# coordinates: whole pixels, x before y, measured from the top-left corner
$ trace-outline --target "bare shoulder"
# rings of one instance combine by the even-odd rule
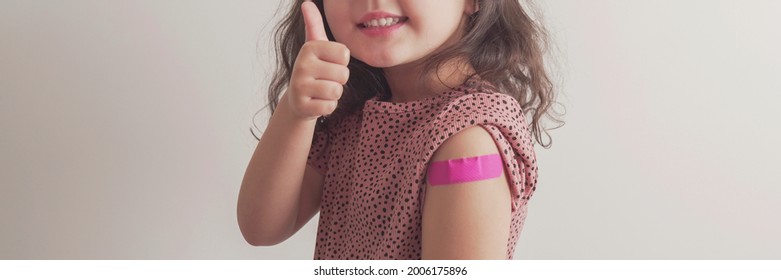
[[[422,242],[422,259],[505,259],[511,219],[511,202],[509,188],[506,177],[506,171],[502,168],[501,176],[447,184],[431,185],[427,182],[423,211]],[[447,139],[434,153],[431,162],[495,154],[500,152],[490,133],[480,126],[476,125],[462,130]]]

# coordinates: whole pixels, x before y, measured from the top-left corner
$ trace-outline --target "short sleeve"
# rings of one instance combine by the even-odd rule
[[[536,190],[537,178],[537,167],[536,156],[531,135],[519,103],[511,96],[498,93],[481,93],[464,96],[447,107],[438,117],[438,121],[431,129],[432,137],[432,143],[426,147],[427,151],[434,151],[451,136],[466,128],[479,125],[489,132],[499,150],[507,177],[512,197],[512,211],[518,210],[526,204]]]
[[[330,139],[328,131],[323,128],[319,127],[315,129],[309,154],[307,160],[307,164],[312,167],[316,169],[320,174],[325,175],[328,170],[328,160],[330,157]]]
[[[496,123],[488,122],[479,125],[490,133],[499,150],[507,174],[513,203],[513,210],[517,209],[530,199],[536,189],[537,171],[536,157],[532,148],[525,146],[524,127],[511,126],[506,123]]]

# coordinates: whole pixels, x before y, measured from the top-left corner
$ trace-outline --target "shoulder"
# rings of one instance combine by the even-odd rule
[[[502,130],[512,133],[523,127],[523,115],[517,100],[513,97],[502,93],[490,92],[475,92],[463,95],[450,101],[441,112],[433,129],[434,141],[430,162],[494,154],[503,152],[501,146],[497,141],[503,139]],[[504,129],[496,129],[500,126]]]
[[[536,181],[536,157],[530,130],[519,102],[513,96],[495,92],[475,92],[455,98],[442,107],[437,118],[425,132],[428,134],[421,151],[427,169],[433,162],[460,158],[487,155],[499,153],[504,166],[502,174],[508,180],[495,182],[503,187],[508,185],[512,193],[512,209],[517,210],[532,194]],[[421,201],[427,195],[423,192]]]
[[[454,160],[446,163],[449,169],[442,174],[455,175],[458,179],[451,177],[443,182],[433,183],[432,176],[428,175],[425,189],[422,216],[422,259],[504,259],[511,219],[512,207],[511,203],[512,199],[507,174],[502,163],[487,160],[478,162],[466,170],[461,159],[500,154],[499,150],[490,133],[481,126],[473,126],[464,129],[449,138],[437,149],[432,158],[432,163]],[[495,169],[496,173],[488,172]]]
[[[490,122],[497,122],[503,119],[511,118],[515,120],[523,115],[519,102],[512,96],[503,93],[493,92],[474,92],[457,97],[450,100],[442,108],[437,119],[441,122],[455,122],[467,120],[481,121],[485,123]]]
[[[429,137],[425,146],[424,156],[431,156],[427,160],[424,188],[420,195],[422,210],[422,259],[501,259],[506,257],[507,243],[511,226],[518,226],[519,221],[513,219],[533,193],[537,181],[536,158],[522,108],[514,96],[490,91],[485,92],[477,91],[468,93],[450,100],[442,107],[428,132]],[[493,160],[481,161],[473,157],[500,154],[501,162]]]
[[[513,97],[507,94],[492,92],[477,92],[467,94],[451,99],[437,111],[435,120],[431,122],[428,128],[429,133],[432,137],[433,146],[437,147],[445,140],[465,129],[475,126],[482,126],[487,128],[494,126],[509,130],[521,131],[526,128],[524,116],[519,102]],[[474,131],[467,134],[474,136]]]
[[[491,134],[485,128],[479,126],[471,126],[461,130],[445,140],[434,153],[431,160],[434,161],[476,156],[497,153],[498,149]]]

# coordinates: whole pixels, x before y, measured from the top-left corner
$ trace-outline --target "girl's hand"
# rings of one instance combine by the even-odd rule
[[[302,47],[296,59],[292,72],[291,80],[286,93],[291,110],[295,116],[305,120],[313,120],[320,116],[332,113],[336,108],[343,91],[343,85],[348,81],[349,75],[348,65],[350,58],[350,50],[344,45],[337,42],[332,42],[328,40],[321,15],[314,2],[308,1],[303,3],[301,7],[305,23],[306,35],[306,42]]]

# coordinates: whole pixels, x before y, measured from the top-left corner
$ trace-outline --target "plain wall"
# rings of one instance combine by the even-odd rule
[[[272,62],[267,43],[271,17],[279,1],[38,1],[2,0],[0,12],[0,235],[0,259],[312,259],[317,216],[295,236],[275,247],[253,247],[244,242],[236,222],[236,200],[246,166],[257,143],[249,130],[255,112],[265,105],[268,70]],[[565,126],[552,131],[552,149],[537,148],[540,178],[516,252],[516,259],[760,259],[781,257],[781,210],[780,141],[778,109],[781,99],[781,37],[780,0],[733,1],[538,0],[554,42],[552,68],[561,103],[566,107]],[[266,128],[267,111],[254,117],[259,130]]]

